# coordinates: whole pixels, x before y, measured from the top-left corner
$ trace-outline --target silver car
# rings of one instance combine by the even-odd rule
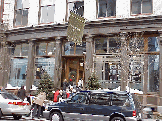
[[[30,102],[24,101],[21,100],[21,99],[14,95],[10,93],[4,92],[0,92],[0,119],[3,116],[13,116],[15,120],[19,120],[22,116],[23,115],[29,114],[30,112],[30,107],[31,107],[29,103]]]

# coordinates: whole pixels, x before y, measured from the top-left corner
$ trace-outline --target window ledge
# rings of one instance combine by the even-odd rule
[[[148,15],[152,15],[154,13],[144,13],[142,14],[131,14],[131,16],[139,16]]]
[[[116,18],[116,16],[111,16],[109,17],[99,17],[96,19],[102,19],[109,18],[107,19],[112,18]]]

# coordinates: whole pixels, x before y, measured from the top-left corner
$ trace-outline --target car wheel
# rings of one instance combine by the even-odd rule
[[[63,119],[62,115],[58,112],[53,112],[50,116],[50,121],[63,121]]]
[[[110,120],[112,121],[124,121],[124,119],[120,117],[114,117],[114,118]]]
[[[22,118],[22,116],[20,115],[13,115],[14,120],[18,120]]]
[[[0,108],[0,120],[2,116],[2,112]]]

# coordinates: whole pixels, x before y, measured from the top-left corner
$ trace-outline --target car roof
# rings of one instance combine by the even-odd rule
[[[84,91],[80,91],[80,92],[93,93],[111,93],[122,94],[125,95],[123,94],[128,94],[128,92],[126,91],[117,91],[109,90],[111,91],[99,90],[86,90]]]

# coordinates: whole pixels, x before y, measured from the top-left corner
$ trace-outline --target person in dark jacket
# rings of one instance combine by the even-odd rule
[[[26,92],[23,85],[22,87],[21,85],[21,87],[18,92],[18,94],[17,94],[20,99],[24,100],[26,96]]]
[[[68,86],[67,80],[65,79],[63,83],[63,91],[66,91],[66,89]]]

